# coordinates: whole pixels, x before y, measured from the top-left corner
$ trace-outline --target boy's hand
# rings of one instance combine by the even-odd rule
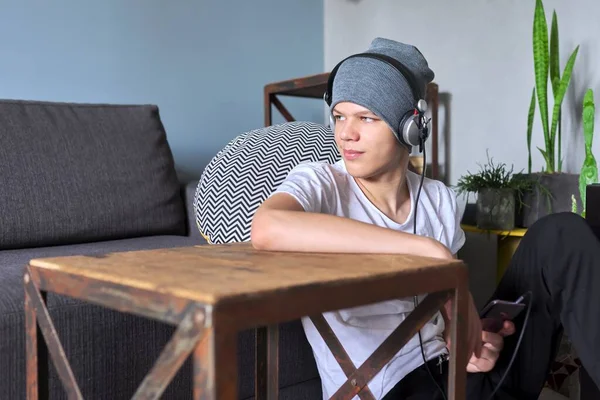
[[[474,373],[491,371],[495,366],[504,345],[504,337],[514,334],[515,330],[514,324],[509,321],[505,321],[502,330],[497,333],[482,331],[482,346],[479,356],[472,355],[467,366],[467,372]]]
[[[483,331],[480,317],[475,306],[471,295],[469,295],[468,334],[467,349],[469,360],[467,367],[467,372],[487,372],[494,368],[504,345],[504,337],[514,334],[515,330],[514,324],[510,321],[505,321],[502,329],[497,333]],[[452,299],[445,303],[443,316],[447,327],[449,327],[452,304]],[[444,335],[448,348],[450,348],[450,338],[449,329],[445,329]]]
[[[467,357],[471,357],[472,354],[477,357],[481,357],[482,347],[482,326],[480,317],[475,305],[471,294],[469,292],[468,317],[467,353]],[[445,303],[445,313],[444,317],[446,325],[446,328],[448,328],[451,319],[452,311],[452,298]],[[449,328],[445,330],[445,338],[448,348],[450,348],[450,339]]]

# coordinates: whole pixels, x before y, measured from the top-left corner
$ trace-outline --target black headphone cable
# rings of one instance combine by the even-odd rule
[[[517,353],[522,341],[529,317],[532,303],[532,292],[528,291],[524,296],[528,296],[529,300],[525,317],[522,329],[514,351],[510,361],[502,377],[488,398],[488,400],[492,400],[494,396],[504,381],[516,358]],[[413,234],[416,234],[416,225],[418,205],[419,199],[423,184],[427,164],[426,163],[426,150],[423,142],[421,144],[421,148],[423,155],[423,165],[420,180],[420,182],[415,201],[413,225]],[[419,329],[418,333],[421,352],[425,366],[429,375],[439,391],[443,399],[447,400],[446,394],[435,379],[427,362],[423,346],[421,331]],[[414,296],[415,309],[418,304],[418,297]]]

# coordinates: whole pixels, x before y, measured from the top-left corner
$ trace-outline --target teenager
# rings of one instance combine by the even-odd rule
[[[383,38],[375,38],[366,52],[388,56],[401,63],[407,71],[401,71],[388,62],[372,57],[351,57],[342,62],[334,77],[330,95],[330,109],[336,141],[342,159],[336,163],[303,163],[294,168],[278,188],[257,210],[252,223],[251,241],[257,249],[278,251],[396,253],[453,258],[465,242],[455,192],[441,182],[425,178],[420,191],[421,176],[407,169],[412,146],[407,138],[411,128],[406,124],[407,117],[415,113],[419,98],[435,76],[420,51],[414,46]],[[530,290],[531,309],[524,334],[513,364],[495,394],[496,399],[538,399],[564,327],[573,342],[584,366],[599,386],[600,381],[600,244],[583,219],[573,213],[551,215],[538,221],[523,238],[510,266],[492,298],[513,301]],[[368,384],[376,399],[442,399],[446,390],[449,353],[445,329],[451,305],[449,301],[421,330],[421,338],[416,334]],[[480,318],[471,296],[469,306],[467,388],[469,400],[484,400],[493,393],[505,372],[523,328],[523,314],[512,323],[508,321],[499,333],[483,332]],[[415,307],[413,297],[325,313],[324,316],[356,366],[360,366]],[[346,376],[309,318],[303,318],[302,322],[322,380],[323,398],[328,399],[346,380]]]

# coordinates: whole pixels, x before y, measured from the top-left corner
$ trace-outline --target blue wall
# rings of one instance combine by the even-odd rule
[[[263,125],[263,86],[270,82],[323,72],[323,0],[282,1],[278,0],[139,0],[67,1],[1,0],[0,5],[0,79],[0,97],[5,98],[87,102],[152,103],[159,105],[180,176],[184,179],[198,177],[212,156],[237,134]],[[323,121],[322,103],[316,100],[296,99],[284,102],[296,118]],[[274,108],[274,123],[284,122]]]

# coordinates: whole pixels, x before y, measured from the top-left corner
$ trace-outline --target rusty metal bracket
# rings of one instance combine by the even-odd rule
[[[143,400],[158,399],[160,397],[184,362],[194,349],[204,334],[205,312],[204,308],[195,304],[190,304],[189,309],[173,335],[159,356],[150,372],[146,376],[134,395],[132,400]]]
[[[43,352],[49,353],[68,398],[81,400],[83,397],[67,358],[47,308],[44,293],[40,290],[36,281],[40,277],[27,266],[24,276],[27,349],[27,400],[36,400],[48,397],[47,382],[47,373],[40,373],[48,368],[43,364],[47,357]],[[168,323],[178,320],[177,329],[140,385],[132,398],[136,400],[158,399],[181,367],[187,358],[196,348],[208,328],[212,328],[212,316],[211,309],[206,309],[204,305],[191,302],[179,313],[165,313],[164,318]],[[118,309],[130,311],[137,309],[141,315],[152,317],[156,314],[153,308],[136,301],[123,302],[122,292],[116,289],[112,292],[106,291],[102,293],[103,301],[99,301],[97,290],[91,290],[91,296],[100,304],[110,307],[111,305]],[[157,298],[152,304],[161,303]],[[85,300],[85,296],[77,296]],[[40,330],[43,337],[39,337]]]
[[[135,288],[67,273],[56,274],[51,270],[28,268],[31,278],[41,290],[67,296],[122,312],[131,313],[148,318],[162,321],[176,326],[180,323],[189,304],[188,300],[162,294],[154,291]]]
[[[356,367],[351,360],[350,357],[339,340],[335,335],[331,327],[322,314],[318,314],[310,317],[313,323],[330,349],[347,378],[350,379],[351,375],[356,371]],[[358,393],[359,398],[363,400],[375,400],[374,396],[366,384]]]
[[[330,399],[339,400],[349,400],[357,395],[364,400],[370,400],[375,399],[368,387],[368,383],[423,326],[442,306],[447,299],[452,295],[453,290],[430,293],[424,300],[383,342],[359,368],[355,368],[347,353],[322,315],[310,317],[347,377],[346,381]],[[363,392],[367,395],[362,396]]]

